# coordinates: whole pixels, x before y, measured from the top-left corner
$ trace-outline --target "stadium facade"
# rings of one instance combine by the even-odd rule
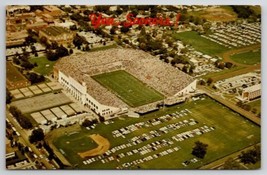
[[[194,93],[196,89],[196,81],[192,77],[173,67],[169,64],[163,62],[151,55],[143,51],[131,49],[109,49],[107,50],[78,54],[62,58],[54,65],[54,77],[64,88],[68,92],[85,106],[88,107],[99,115],[108,119],[118,116],[129,111],[137,112],[148,112],[157,109],[159,104],[175,104],[185,99],[185,97]],[[133,108],[128,105],[116,95],[93,79],[92,76],[114,71],[123,70],[129,73],[142,82],[164,95],[164,100]]]

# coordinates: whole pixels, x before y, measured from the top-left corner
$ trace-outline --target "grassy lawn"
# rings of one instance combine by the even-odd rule
[[[187,13],[191,16],[197,16],[195,17],[203,18],[210,21],[229,21],[233,21],[237,19],[237,15],[230,6],[221,6],[220,7],[212,8],[198,11],[194,11]]]
[[[113,48],[117,48],[118,46],[115,44],[111,45],[105,46],[93,48],[90,50],[89,51],[89,52],[98,51],[105,50]]]
[[[115,93],[115,94],[129,105],[134,107],[139,106],[153,102],[163,99],[163,95],[162,95],[155,90],[149,87],[148,87],[140,81],[125,71],[121,70],[117,71],[111,72],[110,73],[106,73],[94,76],[92,78]]]
[[[238,63],[251,65],[256,64],[260,64],[261,60],[261,52],[260,50],[258,51],[253,51],[237,54],[231,56],[231,59],[236,62]]]
[[[178,39],[184,42],[184,43],[192,45],[196,50],[204,53],[210,55],[216,55],[225,51],[228,50],[227,48],[209,40],[200,36],[197,32],[192,31],[189,31],[185,32],[177,33],[173,34],[174,39]]]
[[[24,81],[22,80],[27,81],[27,79],[19,72],[17,68],[13,66],[10,62],[6,62],[6,75],[8,80],[12,82],[15,82]]]
[[[34,71],[43,75],[48,75],[52,73],[54,64],[57,62],[53,61],[50,61],[44,56],[40,56],[42,57],[33,57],[28,60],[32,63],[37,63],[38,66],[33,69]]]
[[[245,67],[237,66],[236,67],[229,69],[225,69],[221,71],[217,72],[212,72],[202,76],[200,77],[206,79],[211,78],[215,80],[215,79],[218,80],[216,77],[221,77],[221,75],[223,80],[223,76],[227,74],[232,72],[232,73],[239,70],[244,68]],[[234,76],[233,73],[232,76]]]
[[[253,101],[248,104],[251,105],[252,108],[256,108],[257,109],[257,113],[260,112],[261,112],[261,99],[260,99]]]
[[[78,132],[80,133],[76,133],[68,135],[63,136],[57,139],[53,144],[59,148],[64,148],[64,152],[66,153],[63,155],[72,159],[69,161],[75,164],[75,162],[79,161],[80,157],[77,154],[77,153],[86,151],[92,149],[96,148],[98,146],[89,136],[89,135],[83,132]]]
[[[71,155],[67,152],[73,152],[81,151],[77,143],[76,148],[72,147],[67,144],[62,144],[57,148],[64,150],[66,153],[66,158],[73,164],[78,164],[78,168],[83,169],[113,169],[122,164],[128,162],[161,152],[178,145],[181,149],[176,152],[138,164],[141,169],[195,169],[220,158],[242,149],[250,145],[260,142],[260,128],[238,114],[233,112],[224,106],[205,96],[203,96],[200,100],[188,102],[174,106],[162,109],[156,112],[150,113],[145,115],[140,118],[118,118],[114,119],[114,123],[106,125],[103,123],[98,124],[94,130],[90,130],[82,129],[81,133],[84,135],[93,134],[99,134],[108,139],[111,144],[111,148],[123,144],[130,143],[129,140],[135,136],[139,136],[146,133],[147,134],[151,131],[159,130],[161,127],[180,122],[185,120],[194,119],[198,123],[194,125],[187,125],[176,130],[172,130],[167,133],[163,133],[158,137],[153,137],[153,138],[136,145],[122,149],[111,155],[115,156],[123,152],[124,153],[136,149],[153,142],[168,139],[172,140],[172,136],[176,135],[183,132],[193,130],[204,126],[215,127],[213,131],[192,137],[183,141],[174,141],[173,145],[170,145],[151,152],[142,156],[138,153],[131,156],[126,156],[119,159],[121,161],[111,161],[104,164],[100,161],[97,161],[88,165],[83,165],[81,157],[80,159],[76,153]],[[163,122],[158,125],[147,127],[142,127],[137,130],[125,135],[125,138],[120,137],[114,138],[111,133],[115,130],[140,122],[146,122],[164,115],[171,114],[178,111],[179,113],[187,108],[192,112],[180,118],[174,118],[168,121]],[[192,163],[185,167],[181,164],[185,161],[194,158],[194,157],[191,153],[195,141],[200,141],[208,144],[207,153],[204,159],[198,159],[198,162]],[[133,165],[130,169],[137,169],[137,165]],[[89,139],[81,137],[85,142]],[[60,137],[54,142],[57,143]],[[76,140],[76,137],[69,141]]]

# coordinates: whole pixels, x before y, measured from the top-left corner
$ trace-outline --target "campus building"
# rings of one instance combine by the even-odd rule
[[[60,45],[62,44],[63,45],[71,44],[75,35],[75,33],[66,28],[55,26],[51,26],[39,31],[39,37],[41,38],[43,37],[47,39],[48,43],[52,43],[55,42]]]
[[[242,99],[246,101],[249,101],[261,96],[261,84],[256,84],[258,85],[251,86],[244,89],[243,90],[242,95]]]

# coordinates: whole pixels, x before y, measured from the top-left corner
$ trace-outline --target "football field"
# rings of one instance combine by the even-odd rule
[[[117,118],[113,120],[98,124],[94,129],[82,128],[79,133],[82,137],[71,138],[65,135],[54,140],[54,143],[59,143],[58,139],[63,143],[69,142],[74,144],[76,141],[77,147],[66,144],[56,144],[58,149],[62,149],[65,153],[65,157],[74,165],[78,164],[78,167],[82,169],[178,169],[195,169],[235,152],[252,145],[260,142],[260,127],[206,96],[201,96],[198,100],[188,102],[156,111],[137,118]],[[80,158],[77,153],[85,150],[85,147],[79,147],[78,144],[82,143],[84,139],[88,141],[84,136],[93,134],[98,134],[110,141],[110,149],[104,154],[92,157]],[[207,153],[204,159],[197,158],[191,154],[195,141],[200,141],[208,145]],[[92,149],[97,146],[92,145],[88,145],[87,149]]]
[[[163,99],[163,95],[158,92],[150,87],[147,86],[136,78],[130,74],[125,71],[121,70],[117,71],[116,71],[93,76],[91,77],[94,79],[102,85],[110,90],[114,93],[125,102],[129,105],[133,107],[141,106],[150,103],[161,100]]]

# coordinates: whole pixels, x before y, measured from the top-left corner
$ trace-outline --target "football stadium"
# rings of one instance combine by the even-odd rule
[[[106,50],[77,54],[62,58],[54,65],[54,76],[73,97],[80,101],[83,105],[88,107],[98,114],[106,119],[113,118],[129,112],[136,114],[144,114],[158,109],[160,105],[173,105],[185,100],[189,96],[196,91],[196,82],[193,78],[168,64],[161,61],[157,58],[143,51],[131,49],[120,49],[116,48]]]

